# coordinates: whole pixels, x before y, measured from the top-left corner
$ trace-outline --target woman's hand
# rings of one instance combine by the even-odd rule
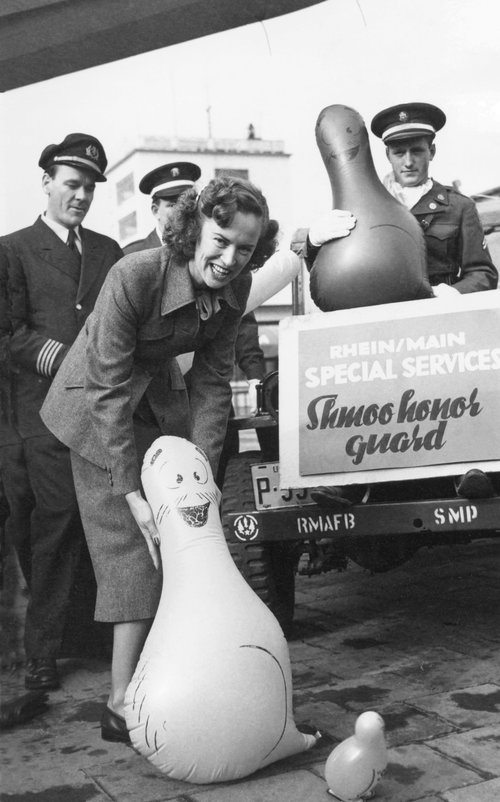
[[[147,546],[153,562],[158,571],[160,567],[160,560],[158,550],[160,542],[160,538],[154,521],[154,517],[150,506],[141,493],[139,489],[125,494],[125,497],[131,512],[138,526],[146,541]]]
[[[349,235],[356,223],[356,219],[349,211],[333,209],[329,211],[313,222],[308,232],[309,240],[313,246],[318,247],[331,240]]]

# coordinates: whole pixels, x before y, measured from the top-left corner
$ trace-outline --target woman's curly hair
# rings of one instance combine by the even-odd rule
[[[185,191],[172,209],[169,219],[165,226],[163,237],[175,258],[190,260],[194,255],[195,247],[201,232],[203,217],[212,218],[222,229],[230,226],[237,212],[252,213],[262,220],[262,233],[246,269],[253,270],[260,268],[275,251],[277,244],[278,225],[277,221],[269,219],[269,212],[266,199],[259,189],[247,180],[228,176],[224,176],[211,180],[198,195],[195,189]]]

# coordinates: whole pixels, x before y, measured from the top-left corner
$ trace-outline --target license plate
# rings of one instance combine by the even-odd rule
[[[252,465],[251,470],[256,510],[261,510],[292,506],[301,506],[315,503],[310,498],[308,489],[280,489],[279,482],[279,462],[273,463],[264,463]]]

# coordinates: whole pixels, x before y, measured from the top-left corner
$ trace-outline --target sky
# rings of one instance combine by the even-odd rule
[[[432,102],[444,109],[448,122],[437,138],[437,152],[430,174],[443,183],[460,180],[463,193],[472,194],[500,185],[500,48],[499,43],[500,3],[495,0],[326,0],[312,8],[24,87],[0,95],[3,192],[0,201],[0,235],[30,224],[45,207],[38,158],[45,144],[60,142],[69,131],[84,131],[100,138],[111,164],[138,135],[208,137],[209,123],[214,138],[245,138],[251,122],[260,138],[283,140],[291,159],[293,226],[306,226],[331,203],[330,184],[315,141],[314,130],[317,117],[324,106],[339,103],[356,108],[368,126],[375,113],[389,105],[414,101]],[[388,170],[382,142],[369,134],[377,173],[382,177]],[[86,217],[86,225],[104,233],[97,202]]]

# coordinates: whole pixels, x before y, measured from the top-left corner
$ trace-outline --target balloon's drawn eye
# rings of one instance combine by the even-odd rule
[[[200,484],[205,484],[208,480],[208,472],[206,466],[200,461],[196,460],[196,467],[193,472],[193,476],[196,482]]]
[[[181,485],[184,480],[183,476],[174,465],[172,461],[164,463],[161,468],[162,479],[165,485],[169,489],[177,489]]]

